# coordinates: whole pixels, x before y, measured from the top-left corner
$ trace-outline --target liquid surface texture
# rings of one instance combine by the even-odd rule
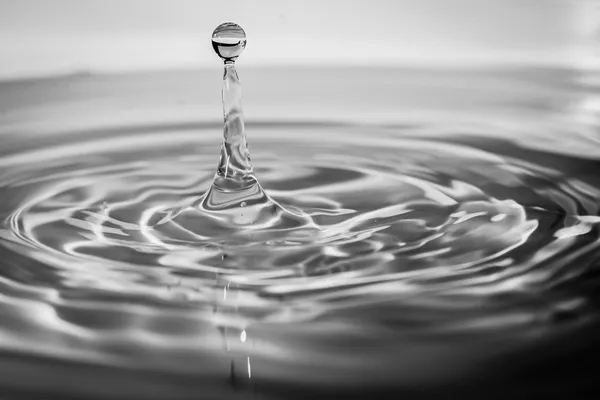
[[[218,71],[186,71],[108,76],[82,75],[0,84],[0,283],[0,393],[10,398],[145,399],[252,398],[364,398],[455,394],[473,398],[533,394],[572,393],[593,388],[595,371],[578,366],[598,362],[598,285],[600,197],[597,77],[561,70],[418,71],[395,69],[249,69],[243,71],[246,123],[253,164],[220,162],[215,176],[222,133]],[[240,177],[236,187],[218,176]]]

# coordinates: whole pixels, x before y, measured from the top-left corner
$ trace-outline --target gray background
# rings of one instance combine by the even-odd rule
[[[245,0],[216,1],[184,0],[0,0],[0,77],[41,75],[78,71],[117,71],[207,66],[219,63],[207,43],[211,32],[220,22],[233,21],[243,26],[249,37],[248,48],[239,63],[262,66],[270,64],[307,65],[395,65],[472,66],[506,63],[544,65],[579,66],[590,62],[590,52],[598,19],[594,0],[371,0],[367,1],[317,0]]]

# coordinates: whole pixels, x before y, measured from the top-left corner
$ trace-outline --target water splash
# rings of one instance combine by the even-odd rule
[[[251,190],[257,183],[254,175],[247,144],[242,103],[242,87],[235,66],[235,61],[242,53],[246,44],[246,36],[242,28],[232,23],[224,23],[215,29],[212,36],[213,49],[224,60],[224,71],[222,89],[222,101],[224,121],[223,141],[218,169],[213,184],[219,191],[228,193]]]
[[[217,170],[210,188],[199,198],[159,213],[163,218],[154,217],[160,224],[169,222],[183,228],[187,237],[189,232],[197,237],[214,237],[214,229],[219,230],[223,235],[241,237],[246,234],[240,228],[256,230],[267,229],[287,230],[294,228],[315,226],[307,215],[285,209],[266,194],[254,174],[247,143],[242,102],[242,88],[234,63],[246,47],[246,34],[239,25],[228,22],[217,27],[212,34],[213,49],[224,62],[224,69],[222,89],[222,99],[224,123],[220,160]],[[212,233],[207,235],[202,233],[206,226]],[[256,235],[252,235],[249,240],[257,241]]]

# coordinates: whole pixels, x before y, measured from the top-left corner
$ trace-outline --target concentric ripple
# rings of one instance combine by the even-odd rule
[[[89,142],[79,155],[77,144],[45,150],[21,154],[12,157],[3,184],[12,193],[21,194],[18,205],[10,214],[3,235],[11,248],[53,266],[59,281],[76,283],[79,289],[101,285],[109,292],[112,287],[159,297],[175,277],[186,277],[186,286],[204,288],[222,285],[222,279],[263,296],[320,296],[332,300],[349,295],[359,287],[377,293],[377,284],[397,282],[399,291],[421,293],[426,290],[482,296],[537,284],[546,286],[558,283],[560,264],[538,268],[541,260],[559,255],[587,237],[596,238],[597,208],[582,182],[557,179],[559,171],[530,169],[522,163],[467,146],[409,138],[408,128],[401,139],[382,139],[374,146],[363,140],[372,128],[335,128],[335,138],[324,143],[320,130],[333,128],[271,125],[253,133],[257,151],[258,174],[270,196],[289,214],[298,218],[281,226],[281,212],[259,225],[243,220],[253,206],[244,204],[235,211],[236,229],[223,229],[209,217],[179,215],[176,220],[156,225],[151,223],[156,214],[185,200],[192,204],[209,187],[214,168],[213,146],[203,142],[196,131],[174,130],[167,135],[135,136]],[[299,140],[281,144],[272,136],[280,130]],[[337,135],[345,136],[341,152]],[[41,171],[30,162],[45,166]]]
[[[599,260],[599,183],[569,172],[569,158],[519,149],[498,139],[474,140],[458,135],[453,142],[422,135],[436,126],[359,127],[327,124],[251,124],[255,173],[274,204],[270,217],[255,225],[251,201],[227,216],[236,227],[227,230],[214,214],[189,212],[207,205],[199,201],[212,182],[219,126],[182,125],[153,126],[153,133],[144,133],[144,128],[103,133],[90,140],[25,151],[0,159],[5,221],[0,234],[2,248],[9,260],[0,273],[0,299],[14,322],[0,332],[8,349],[108,364],[166,368],[147,358],[147,347],[158,346],[153,352],[197,352],[205,358],[223,347],[210,330],[220,331],[231,349],[231,329],[243,336],[241,347],[250,333],[264,344],[238,351],[253,357],[264,361],[255,372],[274,380],[289,380],[302,367],[304,379],[322,380],[299,365],[309,361],[330,372],[347,370],[353,362],[338,364],[326,355],[344,353],[329,341],[333,334],[353,343],[366,341],[367,330],[382,329],[373,339],[385,337],[393,325],[396,335],[497,334],[509,332],[521,338],[544,327],[560,310],[576,314],[586,309],[587,299],[575,290],[556,289],[573,287]],[[401,341],[382,338],[380,345],[369,340],[370,354],[352,353],[372,374],[363,379],[387,379],[380,367],[409,368],[397,359],[382,356]],[[176,218],[164,219],[164,210],[180,207]],[[197,367],[192,361],[178,365],[184,372]],[[347,379],[330,374],[328,383]],[[291,323],[297,328],[283,339]],[[417,367],[410,379],[424,372]],[[450,376],[445,368],[437,376]],[[427,375],[437,375],[429,365]]]

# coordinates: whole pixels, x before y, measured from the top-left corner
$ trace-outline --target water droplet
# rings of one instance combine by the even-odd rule
[[[227,63],[233,63],[246,47],[246,35],[243,29],[237,24],[231,22],[227,22],[220,25],[213,31],[212,38],[212,43],[214,51]]]
[[[245,330],[242,330],[241,335],[240,333],[240,338],[241,342],[245,342],[247,338],[247,335]]]
[[[247,205],[247,204],[245,201],[240,203],[241,207],[246,207]]]

